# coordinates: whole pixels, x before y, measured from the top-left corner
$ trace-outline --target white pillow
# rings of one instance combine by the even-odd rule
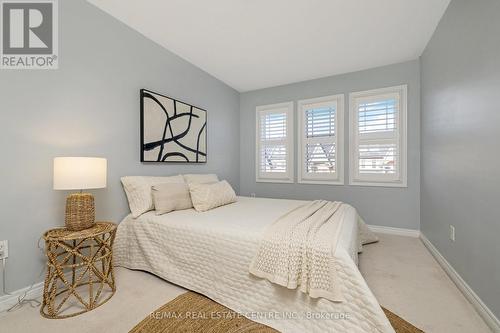
[[[183,176],[186,183],[211,183],[218,182],[219,180],[217,175],[215,174],[184,174]]]
[[[129,205],[133,218],[136,218],[146,212],[154,209],[152,194],[152,186],[164,183],[184,183],[184,178],[180,175],[176,175],[178,176],[164,177],[129,176],[120,178],[128,199]]]
[[[236,202],[237,198],[235,193],[231,186],[227,181],[223,180],[224,181],[209,184],[193,183],[188,183],[193,205],[196,210],[200,212],[206,211],[214,208]]]
[[[153,199],[156,215],[161,215],[176,210],[183,210],[188,209],[193,207],[191,199],[188,185],[185,183],[161,183],[163,184],[153,185],[152,190]]]

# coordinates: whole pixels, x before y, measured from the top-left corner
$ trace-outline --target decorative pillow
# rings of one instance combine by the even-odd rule
[[[184,183],[184,178],[180,175],[167,177],[156,177],[134,176],[122,177],[121,180],[128,199],[129,205],[133,218],[136,218],[146,212],[154,209],[154,206],[151,189],[153,185],[165,183]]]
[[[153,185],[152,190],[153,199],[156,215],[161,215],[176,210],[181,210],[188,209],[193,207],[191,199],[188,185],[185,183],[162,183],[164,184]]]
[[[200,212],[206,211],[214,208],[232,203],[237,200],[236,195],[230,184],[224,180],[223,181],[210,184],[192,183],[188,183],[193,205],[196,210]]]
[[[218,182],[219,180],[216,174],[184,174],[183,176],[186,183],[211,183]]]

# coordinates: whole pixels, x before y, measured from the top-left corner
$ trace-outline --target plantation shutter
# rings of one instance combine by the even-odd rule
[[[292,150],[291,143],[293,142],[291,132],[293,129],[291,125],[292,110],[288,103],[284,105],[258,107],[257,114],[257,180],[264,181],[280,180],[283,181],[290,180],[292,172]]]
[[[302,132],[299,140],[300,162],[300,182],[329,183],[340,181],[341,158],[338,147],[342,141],[339,129],[339,114],[339,109],[343,110],[343,95],[337,95],[299,101],[301,117],[300,127]]]
[[[381,185],[402,184],[406,182],[404,169],[406,156],[406,86],[385,89],[378,94],[376,90],[368,94],[359,96],[351,99],[352,111],[351,115],[353,123],[351,130],[353,135],[352,140],[352,165],[354,170],[351,170],[354,182],[370,182]]]
[[[306,138],[305,161],[306,173],[335,173],[336,169],[335,138],[335,113],[336,111],[334,107],[325,107],[321,108],[315,108],[306,110]]]
[[[359,142],[358,155],[359,167],[358,171],[360,175],[366,174],[383,175],[392,175],[396,174],[399,155],[398,135],[398,126],[396,122],[397,115],[399,114],[399,98],[395,96],[380,97],[362,101],[357,105],[358,113],[358,128]]]

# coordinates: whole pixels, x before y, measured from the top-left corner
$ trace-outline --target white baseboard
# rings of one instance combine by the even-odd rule
[[[418,238],[420,235],[420,231],[418,230],[412,229],[398,228],[382,226],[372,225],[368,225],[368,226],[373,232],[378,233],[389,234],[403,236]]]
[[[500,321],[490,309],[486,305],[455,270],[451,265],[441,254],[435,247],[426,237],[425,235],[421,233],[420,238],[426,247],[440,265],[462,293],[473,306],[489,327],[495,332],[500,332]]]
[[[6,311],[13,306],[18,302],[18,297],[23,295],[30,287],[27,287],[11,292],[11,295],[6,295],[0,296],[0,312]],[[44,283],[43,281],[33,285],[33,287],[27,294],[26,299],[36,299],[41,301],[41,297],[43,292]]]
[[[11,292],[9,291],[10,295],[4,295],[0,296],[0,314],[10,308],[18,302],[18,297],[23,295],[28,289],[29,291],[30,286],[24,288]],[[30,291],[26,294],[26,299],[35,299],[42,302],[42,297],[44,286],[44,281],[40,281],[42,282],[35,283]],[[69,271],[64,274],[66,279],[70,280],[73,272]],[[75,271],[78,272],[85,268],[79,268]]]

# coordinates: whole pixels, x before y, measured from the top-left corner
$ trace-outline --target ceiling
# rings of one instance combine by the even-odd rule
[[[134,1],[112,0],[87,0],[159,44],[241,92],[344,73],[401,62],[418,58],[432,35],[450,0],[206,0],[148,0]]]

